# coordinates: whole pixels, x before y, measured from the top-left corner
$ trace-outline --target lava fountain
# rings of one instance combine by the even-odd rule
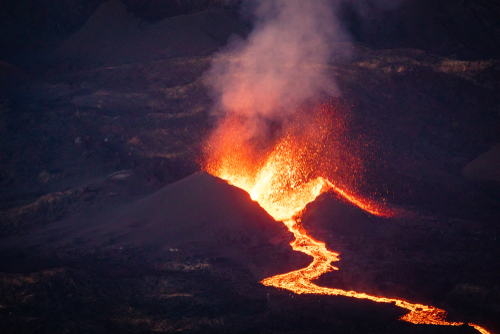
[[[253,200],[258,202],[276,221],[282,221],[296,238],[291,244],[292,248],[313,257],[312,263],[305,268],[264,279],[261,283],[265,285],[288,290],[298,294],[338,295],[384,303],[391,303],[410,311],[399,319],[416,324],[459,326],[464,323],[446,321],[447,311],[431,306],[409,302],[399,299],[379,297],[357,292],[319,286],[311,282],[326,272],[339,269],[331,264],[339,260],[339,254],[328,250],[323,242],[318,241],[309,236],[301,225],[301,213],[309,202],[313,201],[322,193],[332,191],[351,203],[376,216],[391,217],[401,214],[401,211],[394,209],[348,190],[345,185],[335,185],[341,183],[331,171],[333,165],[325,153],[337,149],[335,142],[330,136],[337,138],[340,134],[334,125],[341,129],[342,125],[327,115],[332,113],[328,107],[323,107],[321,111],[307,121],[303,119],[291,125],[278,140],[274,140],[272,146],[263,148],[248,138],[244,137],[246,125],[244,120],[235,116],[227,116],[216,130],[207,146],[207,155],[203,163],[204,169],[211,174],[225,180],[229,183],[248,192]],[[467,324],[484,334],[490,332],[475,324]],[[331,181],[318,173],[328,173]]]

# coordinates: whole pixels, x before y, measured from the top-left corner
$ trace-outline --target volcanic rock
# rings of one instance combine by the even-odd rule
[[[378,229],[376,223],[382,219],[369,214],[358,207],[347,202],[332,194],[324,194],[308,206],[302,218],[302,222],[306,226],[306,230],[316,230],[320,235],[322,231],[328,231],[336,235],[358,236],[369,235],[376,233]],[[313,234],[315,237],[322,238]]]
[[[153,23],[139,19],[127,10],[127,6],[120,1],[108,1],[101,5],[81,29],[63,44],[53,55],[58,59],[67,59],[86,64],[90,62],[98,64],[120,64],[169,57],[190,56],[213,51],[223,45],[231,34],[242,30],[236,18],[223,9],[215,9],[193,14],[171,17],[161,21]]]
[[[126,244],[153,245],[164,251],[174,248],[183,249],[187,247],[194,247],[204,252],[213,252],[217,254],[227,254],[248,246],[260,246],[278,235],[287,233],[283,225],[276,222],[256,203],[252,201],[247,193],[226,183],[206,173],[197,173],[191,176],[164,188],[132,205],[126,211],[105,219],[111,223],[104,227],[98,226],[88,237],[93,238],[103,237],[103,241],[112,235],[117,244]]]
[[[342,6],[342,13],[341,17],[352,34],[355,40],[378,49],[388,49],[400,47],[411,47],[424,50],[430,53],[456,57],[464,59],[485,59],[496,58],[499,52],[500,34],[498,16],[500,12],[500,3],[496,1],[479,0],[465,1],[404,0],[406,1],[363,1],[345,2]]]
[[[244,191],[208,174],[200,172],[167,186],[144,198],[118,208],[97,208],[91,214],[77,215],[52,224],[31,233],[27,238],[45,246],[51,245],[56,248],[71,253],[85,254],[100,249],[105,252],[120,249],[140,249],[145,252],[145,259],[178,257],[178,255],[211,258],[223,257],[242,266],[259,278],[289,270],[290,263],[299,260],[298,266],[307,265],[309,257],[293,252],[289,244],[293,237],[283,224],[275,221]],[[112,174],[111,181],[116,182],[117,177]],[[17,237],[13,244],[18,243]]]
[[[229,35],[242,29],[223,1],[212,9],[176,17],[154,12],[159,1],[127,0],[106,2],[95,12],[102,0],[8,1],[0,1],[0,180],[0,320],[3,332],[128,332],[375,333],[474,333],[471,327],[417,326],[396,320],[405,312],[395,306],[332,296],[298,295],[258,284],[259,279],[307,266],[312,258],[290,251],[291,234],[259,208],[244,192],[206,174],[196,174],[199,148],[214,124],[210,113],[213,103],[203,84],[203,75],[215,58],[209,53],[223,45]],[[457,1],[407,0],[394,10],[342,16],[355,40],[350,58],[332,61],[324,69],[341,90],[340,103],[348,109],[348,136],[364,165],[350,190],[373,195],[413,213],[393,220],[374,217],[328,193],[307,207],[301,222],[309,235],[326,243],[328,249],[340,253],[339,269],[323,275],[314,283],[432,305],[449,311],[449,321],[475,322],[495,333],[500,333],[498,282],[500,275],[499,189],[464,179],[463,167],[499,143],[500,82],[498,1],[478,0]],[[483,161],[475,176],[489,175],[493,164]],[[348,4],[390,3],[395,1],[352,1]]]
[[[500,183],[500,143],[490,150],[484,153],[475,159],[465,166],[463,170],[463,174],[468,178],[474,180],[496,181]]]

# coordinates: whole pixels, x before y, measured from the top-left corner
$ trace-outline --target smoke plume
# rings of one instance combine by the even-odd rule
[[[312,1],[294,0],[259,0],[254,2],[253,15],[255,19],[254,29],[246,40],[234,37],[217,56],[205,77],[216,103],[216,111],[229,112],[247,116],[251,119],[259,118],[276,119],[293,112],[296,105],[323,90],[335,95],[337,89],[332,79],[325,74],[325,67],[335,52],[334,44],[338,41],[347,39],[339,25],[332,8],[331,1],[325,0]]]
[[[215,57],[210,69],[205,75],[205,81],[215,103],[213,112],[224,115],[229,112],[244,116],[248,119],[248,131],[251,137],[262,131],[264,120],[282,120],[295,111],[298,104],[322,92],[334,96],[339,92],[332,76],[327,74],[327,65],[335,55],[347,55],[345,42],[349,41],[349,35],[340,23],[335,10],[342,5],[350,5],[363,17],[373,9],[388,10],[397,7],[403,0],[379,0],[375,1],[357,0],[247,0],[242,3],[252,8],[250,16],[253,17],[254,27],[246,40],[234,35],[225,47]]]

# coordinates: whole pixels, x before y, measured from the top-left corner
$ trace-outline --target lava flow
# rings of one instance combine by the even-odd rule
[[[324,192],[333,191],[353,204],[374,215],[388,217],[398,214],[398,212],[376,202],[359,196],[337,186],[323,177],[314,175],[313,168],[319,167],[318,160],[327,135],[332,127],[315,124],[314,130],[308,131],[309,126],[301,127],[299,131],[292,131],[285,135],[261,158],[256,157],[254,149],[244,145],[245,139],[241,138],[242,123],[232,119],[222,124],[212,139],[212,145],[210,155],[203,165],[206,171],[248,192],[253,200],[257,201],[276,221],[282,221],[294,235],[295,239],[291,244],[293,249],[312,256],[314,261],[306,268],[264,279],[262,284],[292,291],[298,294],[338,295],[384,303],[391,303],[410,311],[399,319],[410,323],[455,326],[461,326],[462,322],[446,322],[447,311],[431,306],[412,303],[398,299],[379,297],[357,292],[319,286],[311,282],[325,273],[338,269],[331,264],[339,260],[339,254],[328,250],[324,243],[311,238],[300,224],[300,215],[306,206]],[[484,334],[489,332],[475,324],[467,324]]]

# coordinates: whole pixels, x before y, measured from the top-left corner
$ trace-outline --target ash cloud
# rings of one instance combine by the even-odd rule
[[[211,89],[216,102],[216,109],[233,112],[251,117],[259,116],[274,119],[292,111],[297,104],[323,90],[335,94],[337,89],[333,81],[324,74],[324,67],[329,61],[336,50],[332,45],[337,41],[346,40],[346,36],[337,21],[330,1],[273,0],[275,1],[255,1],[253,12],[255,19],[254,29],[246,40],[235,37],[217,56],[206,76],[206,81]]]
[[[210,70],[205,73],[205,81],[215,102],[214,109],[215,114],[231,112],[245,116],[256,123],[252,127],[257,128],[262,127],[262,120],[280,120],[294,112],[298,104],[324,91],[333,96],[339,92],[332,76],[327,74],[326,68],[332,57],[340,55],[345,56],[349,52],[344,42],[350,42],[349,36],[336,15],[336,10],[340,5],[351,3],[361,12],[367,11],[371,1],[337,0],[250,0],[243,3],[250,9],[254,22],[254,28],[246,40],[233,36],[226,47],[216,55]],[[375,2],[379,8],[395,8],[402,0],[380,0]]]

